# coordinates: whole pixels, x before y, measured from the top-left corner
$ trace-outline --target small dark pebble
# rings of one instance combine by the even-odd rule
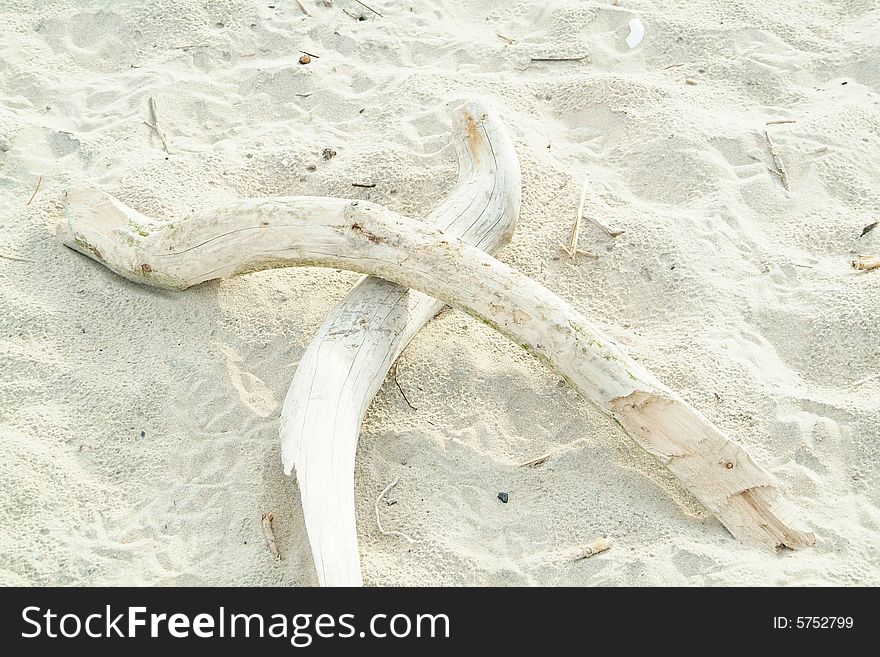
[[[337,154],[335,150],[331,148],[325,148],[322,153],[323,157],[325,160],[329,160],[335,156]]]
[[[499,492],[497,496],[498,498],[501,502],[506,504],[509,500],[509,496],[507,492]]]
[[[143,431],[140,431],[140,436],[141,438],[145,438],[145,431],[141,430]]]

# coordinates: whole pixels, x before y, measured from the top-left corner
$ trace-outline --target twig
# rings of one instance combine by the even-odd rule
[[[863,237],[869,233],[877,227],[880,222],[876,221],[869,224],[864,227],[860,233],[859,238]]]
[[[600,255],[590,252],[581,250],[577,250],[575,253],[571,253],[566,245],[559,244],[560,250],[561,250],[571,257],[573,261],[577,256],[582,256],[587,257],[593,259],[598,259]]]
[[[345,8],[343,8],[342,11],[354,19],[359,21],[363,18],[351,12]]]
[[[296,0],[297,4],[303,13],[307,16],[311,16],[310,12],[309,12],[301,1],[302,0]]]
[[[599,538],[586,545],[579,548],[579,552],[575,556],[573,560],[574,561],[585,559],[610,549],[613,545],[612,540],[607,538]]]
[[[778,125],[783,124],[796,123],[797,121],[793,119],[780,119],[778,120],[773,120],[767,121],[765,125]]]
[[[784,187],[788,191],[790,191],[790,187],[787,175],[782,160],[773,143],[769,135],[769,131],[765,130],[764,132],[768,147],[776,167],[776,171],[780,178]]]
[[[516,43],[516,40],[512,38],[506,36],[499,33],[496,33],[497,36],[503,40],[510,44]]]
[[[303,54],[307,55],[314,58],[320,58],[320,56],[304,51],[300,50],[299,52]]]
[[[398,390],[408,406],[415,411],[418,409],[412,405],[404,391],[398,381],[397,376],[397,363],[395,363],[392,373],[392,377],[395,384]]]
[[[152,95],[149,99],[149,107],[151,116],[153,123],[143,122],[155,131],[159,137],[166,153],[171,154],[167,141],[159,123],[158,114],[156,103]]]
[[[384,496],[397,484],[400,478],[398,475],[393,482],[384,488],[377,498],[374,506],[377,524],[380,533],[385,536],[396,536],[407,540],[409,543],[414,544],[418,542],[406,534],[398,531],[387,531],[383,529],[380,517],[379,508],[379,502],[383,500]]]
[[[674,68],[675,68],[687,65],[684,63],[677,63],[679,64],[674,64],[664,67],[664,70],[668,70]]]
[[[301,97],[306,98],[313,94],[309,93],[305,94],[297,93],[294,95],[297,97]]]
[[[534,57],[530,58],[530,62],[562,62],[581,61],[587,58],[587,54],[579,57]]]
[[[861,271],[870,271],[876,269],[880,269],[880,257],[876,257],[860,255],[851,261],[851,264],[854,269]]]
[[[878,378],[880,378],[880,373],[874,373],[876,374],[869,375],[855,382],[855,383],[851,385],[855,388],[857,388],[868,382]]]
[[[606,225],[599,220],[591,216],[585,217],[592,223],[602,229],[605,233],[611,237],[615,237],[622,234],[626,231],[623,229],[612,228]],[[586,191],[587,180],[585,177],[584,188],[584,194],[581,198],[581,202],[579,210],[579,215],[583,216],[583,208]]]
[[[352,188],[353,187],[366,188],[375,188],[377,184],[373,183],[364,184],[362,183],[351,183]]]
[[[355,0],[355,2],[356,2],[362,6],[380,17],[384,16],[379,12],[371,7],[360,0]]]
[[[553,454],[550,452],[547,453],[534,459],[532,459],[519,464],[518,467],[535,467],[544,463]]]
[[[26,206],[29,206],[34,199],[36,195],[40,188],[43,177],[41,174],[38,179],[38,181],[34,190],[30,198],[26,204]]]
[[[615,237],[625,233],[625,229],[616,228],[612,228],[599,221],[599,220],[593,217],[588,215],[586,218],[594,224],[601,228],[605,232],[611,237]]]
[[[35,262],[35,260],[28,258],[2,253],[0,253],[0,258],[2,258],[14,261],[25,262]]]
[[[556,193],[547,200],[547,203],[556,199],[562,192],[567,185],[568,181],[569,180],[565,179],[562,184],[558,189],[557,187]]]
[[[280,559],[281,557],[276,541],[272,524],[275,514],[271,513],[262,513],[261,520],[262,529],[270,551],[276,559]]]
[[[577,253],[577,249],[579,238],[580,229],[587,191],[587,185],[588,181],[586,177],[585,177],[576,217],[571,232],[569,246],[567,251],[573,259]]]

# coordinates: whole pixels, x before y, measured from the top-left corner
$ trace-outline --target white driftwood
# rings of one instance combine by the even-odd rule
[[[359,429],[366,411],[396,359],[422,326],[441,310],[444,304],[426,295],[374,277],[367,277],[330,313],[302,357],[284,403],[281,425],[282,457],[286,474],[296,469],[306,527],[320,585],[358,586],[362,584],[355,515],[354,472]],[[495,110],[485,101],[471,101],[454,111],[453,139],[459,158],[459,182],[449,197],[426,218],[428,222],[492,254],[510,239],[519,210],[521,184],[519,167],[513,144]]]
[[[273,267],[305,265],[346,269],[376,276],[423,292],[477,316],[547,362],[581,394],[611,415],[639,445],[661,462],[738,539],[767,546],[807,547],[815,541],[810,531],[764,470],[738,445],[725,437],[712,423],[633,359],[568,303],[543,286],[477,248],[426,225],[364,201],[310,197],[263,198],[235,201],[177,223],[157,224],[104,193],[87,190],[68,191],[66,224],[61,225],[61,236],[65,243],[134,282],[179,290],[209,280]]]

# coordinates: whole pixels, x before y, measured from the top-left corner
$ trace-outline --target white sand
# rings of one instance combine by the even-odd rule
[[[500,256],[574,302],[769,469],[818,534],[814,550],[769,554],[738,543],[622,432],[518,347],[461,313],[447,312],[424,330],[400,360],[398,380],[417,410],[409,409],[392,382],[386,382],[362,429],[356,489],[363,570],[367,584],[880,584],[880,375],[880,271],[856,274],[848,264],[854,253],[880,255],[880,229],[858,239],[862,227],[880,218],[880,11],[870,2],[827,3],[816,0],[652,2],[482,2],[369,0],[385,17],[374,16],[351,0],[304,0],[309,18],[290,0],[44,2],[11,0],[0,11],[0,254],[31,258],[32,263],[0,258],[0,582],[8,584],[312,584],[315,580],[294,482],[282,475],[277,434],[279,409],[300,355],[326,313],[358,277],[349,273],[308,269],[264,272],[175,294],[138,287],[59,245],[53,233],[68,182],[98,186],[148,214],[172,219],[234,197],[305,194],[363,197],[420,217],[447,193],[457,167],[449,143],[450,108],[475,94],[485,95],[500,108],[515,140],[523,171],[523,209],[517,235]],[[584,174],[591,180],[586,212],[627,231],[613,239],[585,223],[580,246],[601,256],[572,263],[557,250],[568,237]],[[378,534],[372,500],[398,474],[402,479],[381,509],[384,525],[421,540],[415,545]],[[768,126],[792,185],[785,192],[763,138],[766,121],[796,118],[796,123]],[[567,559],[576,547],[605,534],[615,540],[612,550],[575,564]],[[270,556],[259,525],[262,512],[274,511],[281,562]],[[172,155],[146,125],[150,95],[156,98]],[[637,13],[647,29],[642,45],[629,51],[627,22]],[[582,55],[583,62],[529,63],[530,57]],[[516,464],[547,452],[555,454],[540,468],[518,468]],[[299,49],[321,56],[301,67]],[[375,189],[352,189],[350,182],[376,182]]]

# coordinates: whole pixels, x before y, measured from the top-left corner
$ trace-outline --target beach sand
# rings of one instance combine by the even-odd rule
[[[363,423],[355,489],[363,572],[367,585],[751,585],[880,584],[880,271],[854,272],[849,261],[857,254],[880,256],[880,229],[858,237],[880,214],[880,12],[871,2],[763,1],[480,2],[368,0],[381,17],[350,0],[303,0],[310,16],[289,0],[5,1],[0,14],[0,584],[307,585],[316,583],[295,482],[281,473],[278,433],[280,408],[300,356],[326,314],[359,277],[353,273],[305,268],[262,272],[174,293],[139,287],[60,245],[54,228],[64,217],[61,194],[69,184],[96,186],[150,216],[176,220],[232,198],[276,195],[324,195],[367,199],[421,218],[453,188],[457,167],[450,141],[451,109],[477,95],[497,106],[515,141],[523,173],[522,212],[515,237],[499,256],[573,303],[767,467],[816,532],[814,549],[770,553],[739,543],[656,462],[533,357],[484,325],[457,311],[445,312],[423,330],[400,358],[397,379],[414,409],[387,380]],[[558,249],[568,238],[586,176],[585,214],[626,231],[614,239],[585,221],[579,246],[599,257],[572,260]],[[380,506],[384,528],[412,535],[416,544],[378,533],[373,500],[398,475],[401,480]],[[613,540],[612,550],[573,562],[578,547],[604,535]],[[282,560],[270,555],[259,523],[271,511]],[[148,98],[155,98],[170,154],[149,126]],[[629,21],[638,16],[646,29],[643,42],[628,48]],[[767,130],[787,176],[787,191],[764,136]],[[550,452],[538,468],[518,465]],[[584,58],[577,61],[531,62],[546,57]],[[317,55],[302,66],[300,50]]]

